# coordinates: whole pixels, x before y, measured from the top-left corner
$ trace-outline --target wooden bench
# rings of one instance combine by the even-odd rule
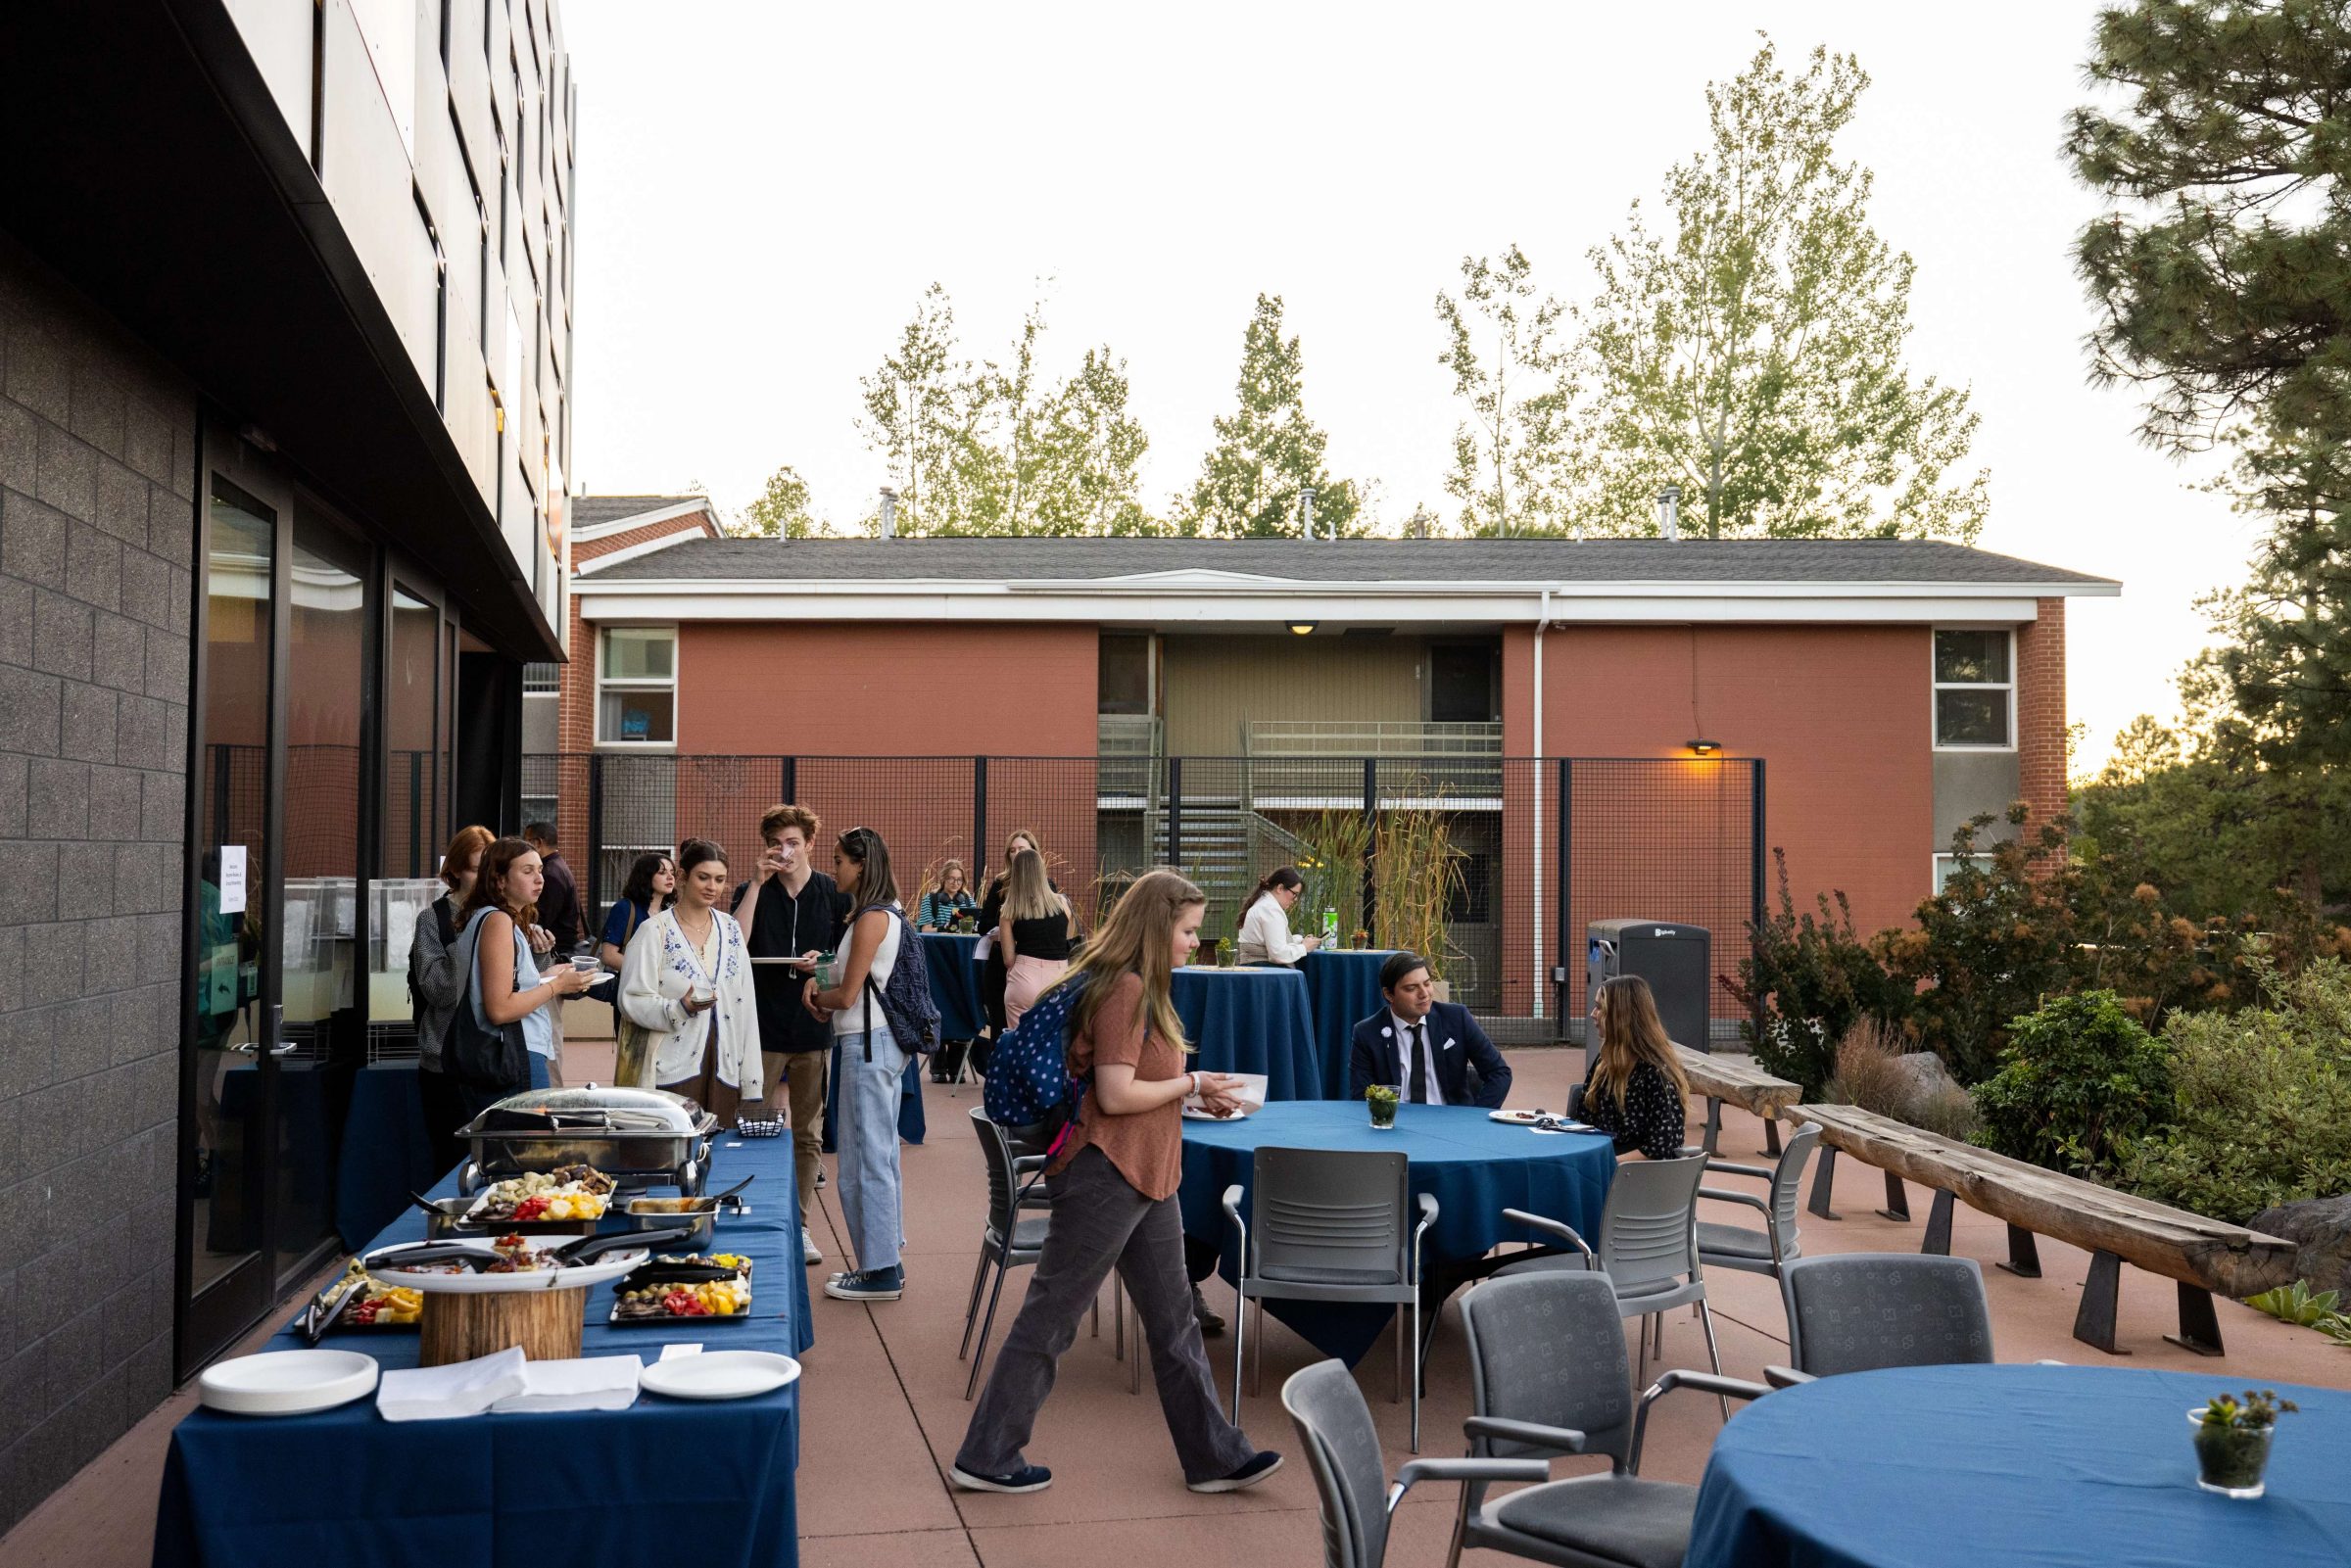
[[[1778,1117],[1801,1098],[1801,1086],[1773,1076],[1748,1064],[1708,1055],[1676,1044],[1676,1056],[1693,1090],[1706,1098],[1708,1109],[1703,1145],[1709,1157],[1718,1153],[1722,1102],[1734,1100],[1764,1121],[1768,1154],[1779,1154]]]
[[[1819,1126],[1823,1152],[1807,1208],[1829,1220],[1835,1157],[1843,1152],[1886,1171],[1889,1218],[1909,1219],[1903,1178],[1929,1185],[1936,1193],[1921,1251],[1948,1255],[1954,1200],[2007,1222],[2010,1259],[1998,1265],[2028,1279],[2041,1275],[2035,1237],[2042,1234],[2083,1247],[2093,1255],[2073,1335],[2109,1354],[2128,1354],[2114,1342],[2120,1266],[2124,1260],[2177,1282],[2181,1332],[2166,1339],[2197,1354],[2219,1355],[2223,1347],[2212,1292],[2239,1299],[2294,1280],[2297,1247],[2292,1242],[2191,1213],[1978,1148],[1854,1107],[1799,1104],[1787,1111],[1791,1119]]]

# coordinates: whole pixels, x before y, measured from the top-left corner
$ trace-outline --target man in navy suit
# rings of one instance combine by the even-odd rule
[[[1360,1099],[1374,1082],[1397,1088],[1404,1102],[1502,1108],[1511,1080],[1511,1069],[1464,1006],[1433,1000],[1433,983],[1426,961],[1415,953],[1398,952],[1382,963],[1379,978],[1386,1007],[1354,1026],[1350,1069],[1350,1098]]]

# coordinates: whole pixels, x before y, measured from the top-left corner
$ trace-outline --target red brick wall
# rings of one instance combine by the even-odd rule
[[[2028,831],[2062,814],[2067,806],[2065,599],[2053,597],[2039,599],[2037,621],[2019,627],[2017,637],[2017,712],[2020,793],[2032,811]]]

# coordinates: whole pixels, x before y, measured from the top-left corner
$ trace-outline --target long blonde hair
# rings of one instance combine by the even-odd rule
[[[1057,912],[1067,918],[1072,914],[1068,901],[1051,887],[1042,854],[1032,850],[1023,850],[1014,855],[1009,864],[1002,907],[1005,917],[1016,922],[1047,918]]]
[[[1088,984],[1073,1011],[1071,1040],[1087,1032],[1116,980],[1128,973],[1139,974],[1143,987],[1142,1007],[1147,1027],[1180,1052],[1192,1051],[1172,1002],[1173,933],[1184,909],[1207,904],[1202,890],[1176,871],[1158,868],[1137,879],[1106,915],[1097,930],[1075,955],[1062,984],[1084,975]]]
[[[1610,1098],[1621,1111],[1632,1072],[1641,1062],[1648,1062],[1665,1075],[1686,1103],[1690,1086],[1656,1010],[1651,986],[1639,975],[1618,975],[1604,981],[1596,995],[1595,1020],[1598,1031],[1598,1061],[1587,1092]]]

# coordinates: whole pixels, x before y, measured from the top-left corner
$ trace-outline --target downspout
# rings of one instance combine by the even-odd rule
[[[1544,637],[1549,621],[1550,588],[1542,591],[1538,618],[1534,633],[1532,692],[1533,712],[1532,732],[1534,760],[1533,882],[1534,892],[1532,931],[1533,957],[1532,1017],[1537,1020],[1544,1018],[1544,994],[1548,980],[1543,956],[1546,904],[1544,895],[1543,812],[1541,808],[1544,745]]]

